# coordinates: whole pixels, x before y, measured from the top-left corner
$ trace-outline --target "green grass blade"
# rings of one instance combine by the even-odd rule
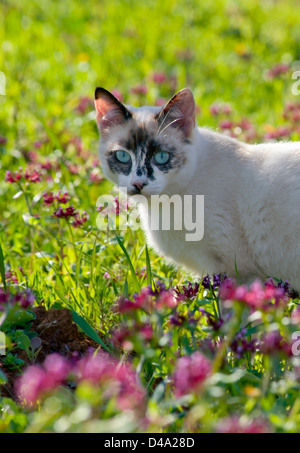
[[[129,255],[124,245],[119,236],[115,233],[116,238],[127,260],[131,271],[135,289],[138,293],[140,290],[140,286],[138,281],[137,278],[134,267],[131,260]]]
[[[147,284],[150,285],[152,284],[152,275],[151,264],[148,249],[147,245],[145,249],[146,255],[146,259],[147,277]]]
[[[6,283],[5,271],[4,258],[3,252],[1,244],[0,245],[0,272],[3,284],[5,290],[5,292],[7,288]]]
[[[111,353],[111,351],[105,344],[101,339],[96,332],[84,318],[74,311],[72,311],[73,319],[74,322],[84,331],[86,335],[96,342],[101,346],[108,352]]]

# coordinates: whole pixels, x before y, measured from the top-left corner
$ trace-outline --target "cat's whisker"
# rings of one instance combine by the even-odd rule
[[[170,126],[176,122],[182,119],[184,117],[181,117],[177,118],[171,122],[166,125],[159,134],[160,135]]]
[[[156,138],[160,133],[160,130],[161,128],[164,124],[167,118],[173,107],[174,106],[171,106],[167,113],[164,117],[162,122],[159,127],[156,134]]]

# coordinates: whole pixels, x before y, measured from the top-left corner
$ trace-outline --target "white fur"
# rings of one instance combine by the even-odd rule
[[[151,231],[146,225],[146,235],[151,245],[160,253],[200,275],[225,272],[231,276],[235,276],[237,270],[241,280],[250,280],[257,277],[263,278],[272,276],[289,281],[294,289],[300,290],[300,219],[298,206],[300,199],[300,143],[285,143],[249,145],[202,128],[196,128],[193,135],[193,155],[191,159],[193,169],[184,186],[178,187],[178,194],[204,195],[205,205],[205,227],[203,240],[196,242],[185,242],[184,235],[185,231]],[[141,207],[142,217],[147,218],[146,210]]]
[[[300,291],[300,214],[299,210],[300,192],[300,143],[285,143],[249,145],[203,128],[194,127],[191,143],[183,145],[183,150],[186,154],[186,163],[180,170],[159,176],[159,181],[155,181],[147,186],[146,197],[153,193],[164,193],[170,196],[174,194],[185,195],[204,195],[205,210],[204,223],[204,238],[198,242],[185,242],[186,231],[151,231],[149,218],[151,203],[139,205],[147,238],[149,242],[158,253],[199,275],[225,272],[230,276],[235,276],[237,270],[241,280],[249,280],[257,277],[262,278],[271,276],[289,281],[293,288]],[[163,131],[167,139],[171,140],[174,129]],[[147,108],[140,111],[143,122],[147,119]],[[125,182],[114,179],[114,175],[106,174],[120,186]],[[149,109],[149,116],[154,111]]]

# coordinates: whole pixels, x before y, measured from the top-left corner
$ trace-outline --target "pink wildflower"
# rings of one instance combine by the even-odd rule
[[[92,109],[93,105],[93,99],[89,97],[85,96],[84,96],[79,99],[79,103],[76,108],[76,111],[77,113],[82,115]]]
[[[166,83],[167,78],[166,74],[163,72],[155,72],[152,77],[154,82],[154,83],[159,84],[159,85],[164,83],[165,81]]]
[[[99,353],[96,355],[90,355],[82,359],[78,362],[74,371],[78,382],[85,381],[91,382],[94,385],[102,385],[104,392],[104,396],[108,399],[116,396],[118,408],[121,410],[131,409],[135,407],[138,408],[143,404],[145,397],[145,392],[137,380],[136,375],[130,365],[123,363],[121,364],[115,360],[110,358],[107,354]]]
[[[234,123],[232,121],[228,120],[224,120],[219,123],[219,127],[224,130],[232,129],[234,127]]]
[[[11,172],[13,171],[8,171],[6,172],[5,181],[10,183],[14,183],[17,182],[23,178],[23,171],[21,167],[19,170],[20,171]]]
[[[132,94],[142,95],[146,95],[148,91],[147,87],[145,85],[139,84],[141,85],[137,85],[131,89]]]
[[[174,380],[174,390],[176,396],[181,396],[192,392],[193,393],[197,392],[202,386],[205,380],[211,375],[212,369],[211,362],[204,356],[198,351],[191,355],[182,357],[178,360],[176,364],[176,368],[173,376]]]
[[[287,299],[283,288],[278,288],[271,284],[267,284],[263,287],[260,281],[255,281],[249,288],[245,285],[237,286],[229,279],[223,282],[220,288],[220,298],[224,300],[239,301],[244,303],[254,309],[268,310],[269,308],[276,307],[283,303],[285,303]]]
[[[210,113],[215,116],[222,114],[227,115],[231,114],[232,113],[232,109],[230,105],[226,103],[215,103],[211,105],[210,109]]]
[[[36,170],[33,170],[31,173],[29,170],[25,170],[25,178],[28,182],[37,183],[41,181],[42,180],[42,176],[40,172]]]
[[[286,73],[290,70],[290,66],[281,62],[270,69],[267,74],[269,78],[274,79],[274,78],[278,78],[281,75]]]
[[[5,275],[6,281],[14,284],[18,284],[18,280],[16,276],[16,273],[13,271],[9,271],[5,273]]]
[[[70,371],[70,366],[66,359],[57,354],[51,354],[46,359],[43,367],[36,365],[31,366],[25,370],[24,374],[17,380],[16,385],[17,393],[22,404],[29,406],[35,406],[47,393],[52,391],[64,383]]]
[[[122,94],[121,91],[120,91],[116,89],[114,91],[113,89],[111,93],[120,101],[123,102],[124,99]]]
[[[159,296],[157,301],[155,305],[157,309],[170,308],[175,308],[177,305],[177,301],[175,296],[173,292],[169,291],[163,291]]]

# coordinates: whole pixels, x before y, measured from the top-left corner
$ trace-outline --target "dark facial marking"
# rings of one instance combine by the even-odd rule
[[[119,174],[123,174],[127,176],[131,173],[132,163],[131,159],[128,163],[121,163],[116,157],[116,153],[111,151],[108,155],[107,159],[110,170],[114,173]]]
[[[146,145],[151,137],[145,125],[142,124],[135,127],[129,132],[131,132],[129,137],[120,143],[121,145],[135,153],[142,147]]]
[[[173,168],[179,168],[184,162],[184,155],[181,156],[176,153],[176,148],[170,144],[162,143],[154,136],[154,134],[148,131],[145,124],[135,126],[130,132],[130,136],[120,142],[120,145],[134,153],[138,162],[137,171],[137,176],[147,175],[148,179],[152,181],[155,179],[154,174],[154,166],[164,173],[166,173]],[[153,159],[153,155],[160,151],[165,151],[170,153],[170,157],[169,161],[161,165],[157,164]],[[112,170],[112,171],[122,173],[128,175],[131,170],[131,162],[130,165],[130,169],[128,168],[125,173],[124,168],[121,168],[121,171]],[[141,165],[139,161],[143,156],[145,155],[144,165]],[[115,162],[112,163],[115,169]],[[182,141],[188,141],[183,139]],[[109,163],[111,167],[110,161]]]
[[[140,177],[140,176],[145,175],[146,172],[144,167],[139,165],[137,168],[136,175]]]

